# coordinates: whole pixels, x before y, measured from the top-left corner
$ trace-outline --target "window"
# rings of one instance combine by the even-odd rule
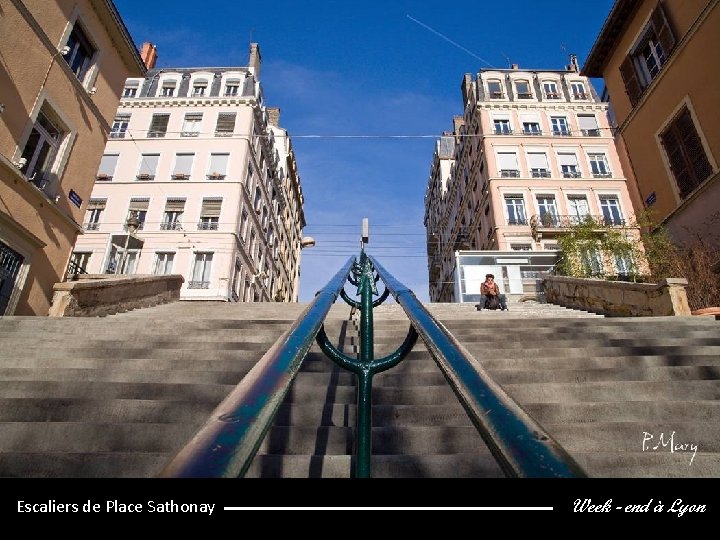
[[[660,136],[661,143],[667,156],[670,168],[679,190],[680,197],[684,198],[711,176],[713,171],[708,159],[689,110],[686,106],[677,115]]]
[[[529,81],[525,80],[519,80],[515,82],[516,91],[518,99],[528,99],[532,98],[532,93],[531,93]]]
[[[261,192],[260,188],[256,186],[253,204],[254,209],[259,213],[260,209],[261,197]]]
[[[210,161],[208,169],[207,178],[214,180],[223,180],[226,176],[227,167],[229,156],[229,154],[225,153],[214,153],[210,155]]]
[[[524,206],[524,199],[522,195],[505,195],[505,201],[509,225],[527,225],[527,221]]]
[[[588,248],[581,250],[580,257],[583,270],[586,275],[594,276],[598,276],[602,274],[602,262],[599,254],[597,250],[593,248]]]
[[[248,226],[248,215],[247,211],[243,209],[241,217],[240,234],[240,239],[244,242],[246,238]]]
[[[561,169],[562,176],[565,178],[580,178],[581,174],[579,170],[577,157],[575,153],[558,153],[558,163]]]
[[[92,63],[92,59],[96,51],[82,28],[76,23],[68,38],[66,45],[69,51],[63,56],[72,71],[81,82],[84,82],[86,76]]]
[[[239,93],[240,83],[240,79],[228,79],[226,83],[225,87],[224,96],[237,96]]]
[[[543,226],[557,226],[559,222],[558,217],[555,199],[553,195],[538,195],[536,200],[538,205],[540,221]]]
[[[553,135],[560,136],[567,136],[572,135],[568,126],[566,117],[554,116],[551,119],[551,124]]]
[[[605,225],[623,225],[624,223],[618,199],[616,196],[600,196],[600,203]]]
[[[158,275],[164,275],[171,274],[173,266],[174,258],[174,252],[156,252],[155,257],[155,261],[153,267],[153,274]]]
[[[550,173],[548,167],[547,155],[543,152],[528,152],[528,164],[531,177],[536,178],[550,178]]]
[[[135,81],[127,83],[123,91],[122,98],[131,98],[136,97],[138,90],[139,86],[139,82]]]
[[[629,276],[636,272],[635,264],[631,252],[621,252],[615,254],[615,263],[618,276]]]
[[[197,289],[208,289],[209,287],[213,253],[205,252],[197,252],[195,256],[191,280],[188,285],[188,288]]]
[[[95,178],[99,181],[107,181],[112,180],[118,162],[119,154],[104,154],[102,157],[98,172]]]
[[[215,137],[227,137],[232,135],[234,130],[236,117],[236,113],[219,113],[215,130]]]
[[[520,177],[516,152],[498,152],[498,166],[501,177]]]
[[[138,230],[143,230],[149,205],[149,198],[132,198],[130,201],[128,212],[126,219],[133,215],[139,220]],[[127,231],[127,225],[123,224],[123,230]]]
[[[584,83],[580,82],[571,82],[571,89],[574,100],[584,100],[588,99]]]
[[[189,113],[185,115],[182,129],[181,136],[186,137],[197,137],[199,134],[203,115],[200,113]]]
[[[578,124],[582,134],[586,136],[600,136],[600,130],[595,115],[586,115],[580,114],[577,116],[578,120]]]
[[[110,134],[110,138],[124,138],[129,124],[130,118],[130,114],[120,114],[122,115],[117,115],[114,119]]]
[[[510,120],[505,118],[494,118],[494,134],[512,134],[512,130],[510,124]]]
[[[182,230],[181,224],[184,211],[185,199],[167,199],[162,223],[161,224],[161,230]]]
[[[160,154],[142,154],[138,173],[136,177],[139,180],[151,180],[155,178],[156,170],[159,160]]]
[[[502,99],[503,97],[502,84],[500,80],[489,80],[487,84],[488,88],[488,91],[490,99]]]
[[[92,252],[72,252],[70,260],[68,265],[67,274],[68,276],[78,274],[87,273],[87,266],[89,262]]]
[[[47,176],[56,160],[60,146],[65,134],[57,121],[50,116],[50,111],[43,105],[38,115],[24,148],[21,156],[25,161],[20,170],[26,177],[40,189],[44,189],[47,182]]]
[[[161,87],[160,92],[161,97],[172,97],[175,95],[175,91],[178,83],[174,80],[164,80]]]
[[[560,95],[558,91],[557,83],[553,81],[544,81],[543,84],[543,89],[545,94],[545,98],[551,100],[560,99]]]
[[[190,178],[194,155],[193,153],[178,153],[175,157],[175,165],[173,170],[172,179],[177,180],[186,180]]]
[[[538,122],[523,122],[523,134],[528,135],[534,136],[538,136],[542,135],[542,131]]]
[[[193,82],[192,97],[201,97],[206,95],[208,83],[207,79],[198,79]]]
[[[203,198],[200,216],[200,220],[198,224],[198,230],[218,230],[219,219],[222,203],[222,198]]]
[[[84,226],[85,230],[98,230],[101,216],[106,206],[106,199],[90,199],[86,212],[85,222]]]
[[[632,105],[636,105],[644,90],[658,74],[663,66],[667,61],[676,41],[660,3],[658,3],[650,18],[648,26],[620,66],[620,72],[629,98]]]
[[[610,173],[606,155],[602,153],[592,153],[588,155],[591,169],[593,176],[597,178],[607,178],[611,177],[611,173]]]
[[[570,224],[574,225],[583,223],[590,214],[588,202],[586,196],[574,195],[568,196],[568,207]]]
[[[170,116],[169,114],[153,114],[151,124],[147,136],[150,138],[160,138],[165,137]]]

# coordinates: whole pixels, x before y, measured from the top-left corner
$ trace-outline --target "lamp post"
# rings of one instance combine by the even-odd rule
[[[129,215],[126,221],[127,233],[125,244],[122,260],[120,266],[119,264],[117,274],[124,274],[126,269],[125,266],[127,264],[128,256],[128,250],[130,237],[138,230],[140,223],[139,219],[137,217],[136,212],[132,211]]]

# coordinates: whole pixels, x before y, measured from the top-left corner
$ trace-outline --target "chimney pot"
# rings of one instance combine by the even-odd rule
[[[141,53],[141,57],[147,69],[149,70],[154,68],[156,64],[157,58],[157,49],[155,45],[149,42],[145,42],[142,46]]]

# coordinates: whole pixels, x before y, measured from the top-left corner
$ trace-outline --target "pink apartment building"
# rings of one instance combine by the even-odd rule
[[[458,279],[462,279],[458,267],[458,252],[503,253],[549,251],[558,250],[557,238],[567,227],[591,217],[602,224],[623,227],[634,218],[626,183],[607,118],[608,104],[601,101],[588,79],[580,75],[575,57],[571,62],[564,70],[522,70],[515,64],[509,69],[482,70],[474,77],[466,73],[461,84],[464,114],[454,118],[453,132],[445,132],[436,145],[425,200],[425,223],[427,234],[431,301],[458,301]],[[629,261],[617,260],[618,272],[622,273]],[[599,258],[591,254],[588,264],[599,264]]]
[[[69,272],[81,271],[93,274],[181,274],[185,279],[180,299],[236,301],[298,301],[301,236],[304,225],[303,196],[289,133],[279,126],[279,109],[266,107],[260,82],[260,52],[256,43],[250,46],[250,61],[247,67],[154,69],[155,48],[146,43],[142,55],[151,62],[146,78],[128,78],[98,173],[83,225],[84,233],[76,242]]]

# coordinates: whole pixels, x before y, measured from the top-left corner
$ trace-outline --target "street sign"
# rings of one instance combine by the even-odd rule
[[[646,206],[650,206],[655,203],[656,199],[656,194],[657,193],[653,192],[645,199]]]
[[[68,195],[69,200],[79,208],[81,207],[82,203],[82,199],[75,191],[71,189]]]

